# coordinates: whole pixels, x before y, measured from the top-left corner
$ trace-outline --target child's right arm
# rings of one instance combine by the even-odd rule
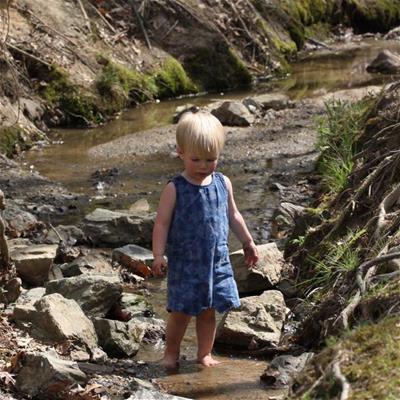
[[[154,259],[153,264],[153,274],[156,276],[161,276],[164,274],[167,264],[164,256],[168,234],[169,229],[176,202],[176,192],[175,185],[171,182],[169,182],[164,189],[161,195],[158,209],[153,231],[153,236],[152,240],[153,244],[153,255]]]

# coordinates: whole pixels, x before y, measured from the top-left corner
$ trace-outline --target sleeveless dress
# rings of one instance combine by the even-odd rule
[[[181,175],[177,176],[172,179],[176,189],[176,204],[167,240],[168,276],[168,310],[180,312],[194,316],[209,308],[215,309],[222,314],[232,308],[240,306],[240,302],[237,288],[229,258],[228,243],[229,224],[228,209],[228,191],[223,175],[219,173],[213,173],[211,184],[203,186],[192,184]]]

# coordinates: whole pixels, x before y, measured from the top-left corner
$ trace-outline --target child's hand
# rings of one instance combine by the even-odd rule
[[[258,254],[258,250],[254,242],[252,241],[244,244],[243,247],[245,261],[248,267],[250,268],[256,265],[258,261],[259,257]]]
[[[155,256],[153,262],[152,266],[152,270],[153,276],[158,277],[164,276],[167,268],[167,264],[166,260],[164,256]]]

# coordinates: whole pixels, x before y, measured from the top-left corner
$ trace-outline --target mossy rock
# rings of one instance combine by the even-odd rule
[[[27,150],[32,146],[32,142],[29,136],[21,126],[17,125],[7,127],[0,127],[0,152],[8,157],[12,157],[16,152],[18,152],[17,148],[20,150]]]
[[[354,27],[355,31],[360,33],[367,32],[385,32],[400,24],[400,0],[347,0],[343,5],[343,12],[349,24]]]
[[[47,76],[46,86],[39,90],[40,95],[45,99],[52,108],[60,108],[65,114],[65,123],[68,124],[88,125],[103,122],[104,118],[100,110],[97,98],[88,90],[71,82],[66,71],[58,67],[54,67]]]
[[[247,86],[251,84],[252,80],[252,76],[244,63],[239,58],[234,51],[225,44],[217,43],[214,48],[205,47],[194,49],[193,55],[187,57],[184,63],[185,68],[193,78],[195,82],[199,84],[204,90],[224,90]]]
[[[157,93],[159,98],[168,98],[198,92],[198,88],[188,76],[182,64],[173,57],[169,57],[164,60],[161,68],[155,71],[152,78],[157,88]]]
[[[182,65],[177,60],[172,57],[167,57],[160,67],[151,72],[145,74],[131,69],[123,65],[115,63],[108,59],[100,56],[99,60],[104,66],[102,71],[96,82],[96,86],[100,94],[107,99],[104,105],[109,113],[114,113],[133,104],[141,103],[156,98],[166,98],[198,92],[198,88],[188,76]]]

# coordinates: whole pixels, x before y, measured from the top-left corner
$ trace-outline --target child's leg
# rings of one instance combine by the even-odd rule
[[[216,329],[215,310],[213,309],[209,309],[204,311],[197,317],[196,322],[196,329],[198,344],[198,362],[206,366],[211,366],[219,364],[220,362],[212,358],[211,353],[213,347],[215,336]]]
[[[166,367],[170,368],[174,368],[177,366],[180,352],[180,345],[191,317],[188,315],[178,312],[171,312],[168,319],[166,331],[166,346],[163,363]]]

